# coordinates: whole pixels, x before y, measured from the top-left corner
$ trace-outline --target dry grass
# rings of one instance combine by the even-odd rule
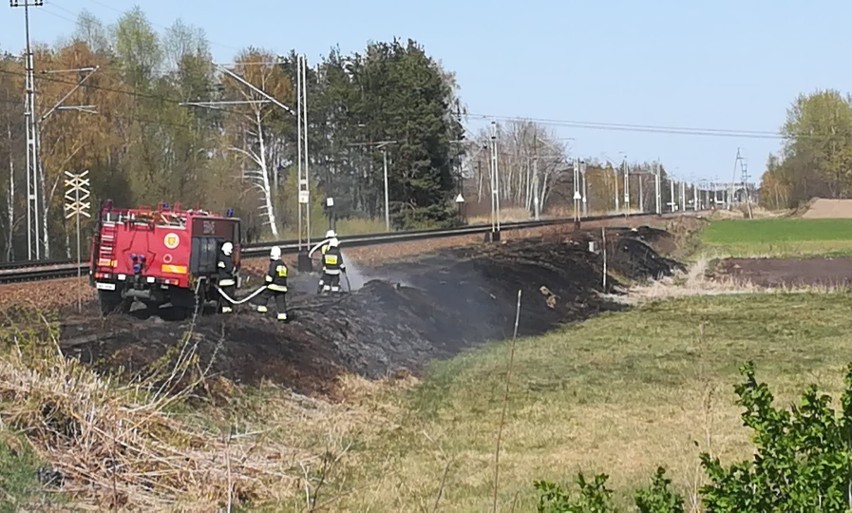
[[[748,209],[744,206],[739,206],[731,210],[720,208],[714,210],[706,211],[706,215],[712,219],[718,220],[731,219],[748,219]],[[753,219],[776,218],[790,216],[793,210],[771,210],[755,205],[751,205],[751,214]]]
[[[285,451],[265,445],[258,436],[241,433],[220,434],[202,431],[180,421],[166,411],[169,401],[166,397],[149,396],[137,388],[122,387],[101,379],[79,364],[59,356],[40,361],[39,368],[33,368],[16,356],[0,361],[0,395],[5,403],[3,419],[17,429],[23,430],[42,458],[52,463],[67,479],[62,491],[106,507],[133,510],[154,508],[161,511],[170,507],[200,511],[253,499],[276,497],[300,478],[292,470],[295,462],[309,459],[308,455],[295,450]]]
[[[367,234],[382,233],[386,232],[384,219],[354,218],[348,219],[340,219],[335,221],[335,229],[338,234],[347,236]],[[328,228],[328,220],[324,217],[318,218],[312,218],[311,229],[313,239],[321,240],[324,236]],[[289,227],[279,232],[279,239],[283,240],[298,239],[298,231],[296,227]]]
[[[729,294],[755,293],[769,290],[760,288],[747,281],[737,280],[729,276],[709,278],[708,274],[711,261],[707,256],[700,256],[691,263],[685,273],[678,271],[672,276],[631,286],[627,291],[627,295],[611,295],[610,299],[629,304],[635,304],[643,302],[684,297]]]
[[[7,428],[23,433],[39,457],[61,473],[64,479],[62,492],[77,503],[113,510],[196,511],[230,510],[245,503],[316,502],[318,485],[325,477],[321,470],[346,456],[348,427],[369,425],[370,418],[352,416],[350,407],[334,406],[277,389],[252,392],[266,395],[255,415],[227,415],[231,408],[201,407],[191,397],[199,391],[227,396],[235,404],[247,399],[241,389],[206,378],[195,357],[194,339],[189,333],[171,356],[146,376],[125,384],[99,375],[75,360],[62,356],[46,322],[44,329],[23,331],[7,325],[3,335],[9,350],[0,356],[0,418]],[[322,438],[322,446],[305,442]]]
[[[359,469],[364,455],[373,453],[384,436],[391,435],[401,429],[407,413],[398,400],[399,394],[411,390],[419,381],[410,376],[400,376],[374,381],[351,375],[339,377],[339,392],[347,398],[342,404],[334,404],[293,394],[268,382],[256,389],[238,389],[227,408],[212,408],[206,413],[221,422],[227,419],[239,423],[251,418],[263,423],[271,435],[267,443],[292,447],[297,446],[320,455],[317,459],[302,463],[302,479],[299,487],[300,493],[281,498],[254,502],[252,511],[291,512],[315,511],[346,511],[343,505],[354,496],[362,496],[374,484],[367,482],[358,484],[352,489],[352,473],[359,477],[364,471]]]
[[[731,276],[710,275],[711,259],[705,255],[701,255],[690,264],[686,272],[677,272],[672,276],[643,283],[634,284],[625,290],[626,294],[608,295],[608,299],[627,304],[638,304],[684,297],[747,294],[775,294],[816,293],[829,294],[846,292],[850,288],[840,283],[836,284],[824,283],[816,285],[763,287],[753,284],[750,280]]]
[[[852,325],[852,296],[841,291],[833,294],[783,294],[695,297],[643,304],[627,313],[602,316],[554,334],[518,342],[501,455],[499,505],[502,512],[517,498],[517,511],[534,510],[533,479],[568,480],[578,471],[607,473],[625,505],[632,490],[647,483],[657,465],[666,465],[680,492],[693,495],[704,479],[698,464],[698,453],[705,449],[727,461],[749,456],[749,444],[734,402],[733,385],[740,380],[735,368],[748,359],[755,360],[760,378],[766,380],[782,402],[793,398],[806,383],[815,382],[833,392],[839,389],[851,343],[848,334]],[[500,421],[509,344],[503,343],[434,366],[425,382],[397,398],[386,396],[400,410],[386,422],[387,428],[366,443],[365,450],[350,455],[345,482],[337,484],[342,497],[336,511],[431,511],[440,491],[442,511],[483,511],[490,507],[495,443]]]
[[[512,207],[514,208],[500,208],[500,222],[510,222],[529,221],[535,218],[532,212],[524,208]],[[468,218],[467,222],[472,225],[479,224],[488,224],[492,221],[489,215],[480,215],[478,216],[472,216]]]

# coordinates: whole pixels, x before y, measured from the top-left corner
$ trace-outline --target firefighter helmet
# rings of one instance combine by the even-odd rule
[[[326,238],[336,238],[337,236],[337,235],[334,230],[328,230],[325,235]]]
[[[222,251],[224,255],[229,256],[232,254],[233,249],[233,245],[229,240],[222,245]]]
[[[277,246],[273,246],[270,251],[270,259],[273,260],[279,259],[281,256],[281,248]]]

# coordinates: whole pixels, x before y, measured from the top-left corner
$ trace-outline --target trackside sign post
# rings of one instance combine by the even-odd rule
[[[64,208],[66,220],[76,216],[76,244],[77,260],[78,278],[82,278],[81,259],[80,226],[80,216],[91,217],[89,211],[91,204],[89,200],[90,192],[89,193],[90,179],[86,177],[90,171],[87,170],[76,174],[66,171],[65,174],[68,178],[64,181],[66,188]],[[78,292],[78,311],[81,310],[81,294],[82,288],[78,284],[77,288]]]

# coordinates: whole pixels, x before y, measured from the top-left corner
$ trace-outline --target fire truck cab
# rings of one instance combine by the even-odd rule
[[[213,287],[216,282],[218,257],[223,243],[229,240],[233,245],[232,256],[237,274],[240,266],[240,220],[234,217],[231,209],[225,217],[202,210],[182,210],[179,204],[170,209],[168,204],[162,204],[155,209],[144,208],[130,209],[115,208],[110,199],[101,206],[97,231],[91,240],[90,284],[97,289],[101,310],[104,315],[115,311],[128,312],[134,300],[140,301],[153,311],[168,303],[185,315],[193,311],[197,302],[215,298],[217,293]]]

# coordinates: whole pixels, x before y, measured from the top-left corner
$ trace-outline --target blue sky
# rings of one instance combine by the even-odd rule
[[[738,146],[747,158],[751,174],[758,179],[769,152],[778,151],[780,140],[741,136],[703,136],[565,126],[565,121],[775,132],[784,121],[788,107],[798,94],[821,88],[852,90],[852,70],[844,56],[852,46],[852,3],[848,0],[799,1],[787,0],[712,1],[542,0],[470,2],[439,0],[412,2],[385,0],[356,1],[332,0],[317,1],[263,0],[236,2],[192,0],[48,0],[31,15],[32,38],[50,44],[73,31],[76,14],[85,8],[109,24],[138,2],[158,30],[179,18],[206,31],[216,60],[227,63],[244,46],[252,45],[283,53],[294,47],[313,62],[335,44],[345,52],[362,50],[368,41],[413,37],[457,76],[461,96],[472,114],[554,120],[552,127],[560,137],[576,139],[570,143],[578,156],[620,160],[623,152],[631,161],[661,159],[678,178],[731,180]],[[18,51],[24,45],[23,9],[14,9],[0,4],[0,49]],[[471,119],[468,127],[475,130],[486,121]]]

